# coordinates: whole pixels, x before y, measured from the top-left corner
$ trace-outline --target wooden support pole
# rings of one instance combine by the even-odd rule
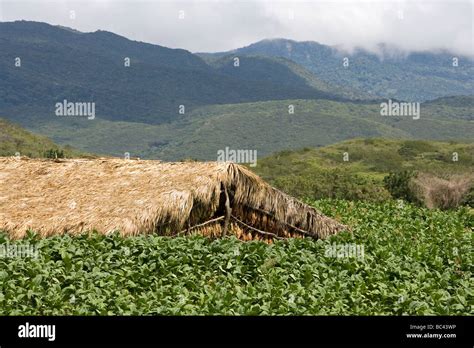
[[[229,196],[227,190],[227,189],[224,185],[224,191],[226,200],[225,203],[225,207],[226,211],[224,224],[223,231],[223,236],[226,236],[228,231],[228,228],[231,216],[232,210],[230,205],[230,201]]]

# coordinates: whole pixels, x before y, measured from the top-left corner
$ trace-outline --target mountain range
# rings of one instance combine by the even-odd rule
[[[276,72],[277,79],[248,80],[234,75],[220,72],[207,64],[199,57],[187,51],[132,41],[112,33],[103,31],[83,33],[41,23],[21,21],[0,23],[0,61],[0,74],[2,82],[0,86],[0,112],[10,117],[19,115],[21,124],[24,118],[29,122],[54,117],[54,104],[65,99],[96,103],[101,119],[117,121],[130,121],[157,124],[174,120],[179,114],[180,104],[189,110],[202,105],[296,98],[323,98],[336,99],[336,95],[329,92],[317,90],[283,64],[271,61],[267,70]],[[293,83],[289,85],[279,82],[288,78]],[[20,58],[21,67],[15,66],[15,58]],[[131,66],[126,66],[128,57]]]
[[[227,146],[239,149],[257,149],[260,155],[308,146],[320,146],[355,137],[384,137],[471,141],[473,132],[473,62],[466,57],[458,57],[459,66],[449,66],[453,55],[447,52],[428,52],[403,55],[385,47],[381,56],[359,49],[349,55],[349,67],[342,66],[343,53],[336,48],[311,42],[298,42],[287,40],[265,40],[231,52],[194,54],[186,50],[169,48],[136,41],[105,31],[84,33],[71,29],[34,21],[0,22],[0,117],[10,119],[32,131],[49,137],[61,145],[69,144],[83,151],[100,154],[121,155],[128,151],[134,156],[172,160],[185,158],[214,159],[217,151]],[[420,119],[380,117],[380,103],[384,98],[403,99],[422,102]],[[64,100],[95,103],[96,117],[91,120],[84,117],[58,117],[55,113],[55,104]]]

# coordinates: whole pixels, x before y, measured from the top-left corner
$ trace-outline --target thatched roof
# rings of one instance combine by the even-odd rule
[[[310,236],[320,239],[340,231],[346,227],[314,209],[270,186],[246,168],[232,163],[202,162],[190,162],[170,163],[146,160],[102,159],[64,159],[59,160],[16,158],[0,158],[0,230],[6,231],[12,238],[22,238],[28,229],[36,231],[41,237],[64,233],[77,234],[93,230],[105,233],[116,231],[123,235],[136,235],[142,233],[157,233],[163,235],[172,235],[194,233],[217,236],[232,232],[245,241],[252,238],[268,240],[275,238]]]

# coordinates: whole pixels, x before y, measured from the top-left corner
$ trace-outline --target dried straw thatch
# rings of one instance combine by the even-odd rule
[[[22,238],[28,230],[36,231],[41,237],[64,233],[77,234],[93,230],[105,233],[116,231],[123,235],[136,235],[142,233],[157,233],[163,235],[177,235],[196,233],[214,236],[233,233],[243,240],[262,239],[270,242],[274,238],[311,236],[319,239],[341,231],[345,226],[323,215],[314,209],[270,186],[244,167],[232,163],[198,162],[167,163],[156,161],[112,159],[78,159],[58,160],[15,158],[0,158],[0,230],[6,231],[11,238]]]

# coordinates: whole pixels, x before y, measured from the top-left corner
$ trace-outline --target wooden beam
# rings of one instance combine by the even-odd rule
[[[248,208],[259,212],[267,215],[271,217],[277,221],[277,222],[286,226],[304,235],[311,237],[315,239],[317,239],[319,238],[315,235],[313,235],[308,232],[290,224],[283,221],[280,221],[276,219],[275,215],[271,213],[261,209],[252,207],[248,205],[244,204],[243,205]]]
[[[231,215],[232,218],[247,228],[252,230],[260,234],[267,235],[272,237],[276,239],[285,239],[283,238],[282,238],[273,233],[268,232],[260,230],[245,223],[233,215]]]
[[[187,228],[187,229],[180,232],[175,235],[176,236],[190,232],[190,230],[204,226],[211,223],[219,221],[225,218],[224,216],[221,216],[214,219],[209,220],[203,223],[190,227]]]

